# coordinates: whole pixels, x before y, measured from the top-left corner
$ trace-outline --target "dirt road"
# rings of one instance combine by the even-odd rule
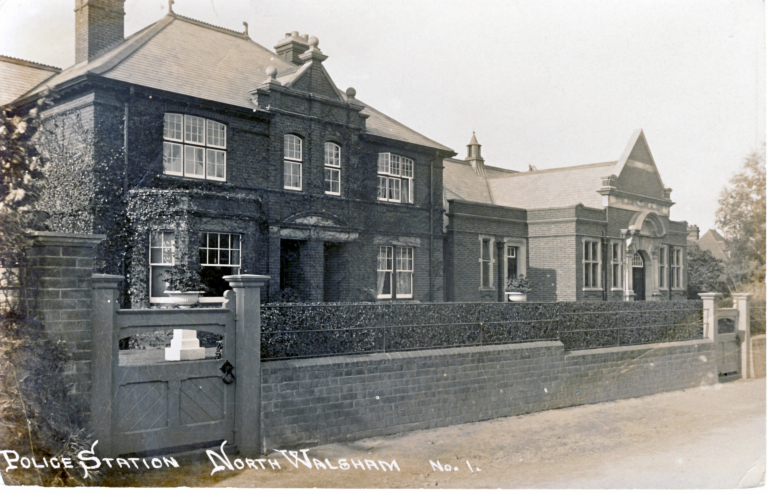
[[[726,488],[759,486],[765,482],[766,450],[766,379],[758,379],[685,390],[635,399],[542,412],[528,415],[311,448],[308,453],[311,469],[276,452],[266,458],[279,461],[281,469],[252,469],[218,472],[211,476],[212,464],[208,460],[185,465],[173,476],[156,477],[155,473],[117,479],[110,485],[251,487],[460,488]],[[391,464],[394,459],[400,471],[390,471],[380,461]],[[379,470],[366,470],[366,460],[372,460]],[[431,463],[445,468],[450,464],[450,471],[437,471]],[[361,468],[352,468],[352,460],[360,463]],[[327,468],[317,470],[321,462]],[[342,470],[343,463],[351,468]]]

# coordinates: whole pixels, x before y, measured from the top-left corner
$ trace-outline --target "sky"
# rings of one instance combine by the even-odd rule
[[[765,6],[760,0],[528,0],[524,1],[390,0],[176,0],[174,10],[179,14],[238,31],[247,20],[251,39],[270,49],[291,30],[319,37],[321,50],[330,57],[323,63],[339,88],[355,87],[358,98],[415,130],[455,150],[461,159],[474,130],[487,165],[523,171],[531,164],[541,169],[618,160],[635,128],[643,129],[665,186],[673,189],[671,219],[697,224],[703,233],[714,226],[720,192],[742,165],[744,158],[766,141]],[[74,0],[0,0],[0,54],[67,68],[74,62]],[[160,19],[167,12],[167,0],[126,0],[126,36]]]

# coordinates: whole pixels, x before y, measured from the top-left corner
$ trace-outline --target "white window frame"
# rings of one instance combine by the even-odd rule
[[[660,248],[658,256],[659,256],[658,265],[658,283],[659,289],[663,290],[667,290],[668,286],[668,273],[667,269],[668,265],[668,247],[663,245]]]
[[[682,289],[683,285],[683,249],[679,247],[671,247],[672,253],[673,253],[671,265],[672,277],[671,289],[678,290]]]
[[[394,290],[397,299],[408,299],[413,298],[413,294],[414,288],[413,284],[414,262],[414,247],[409,247],[395,246],[395,279]],[[398,289],[399,284],[399,280],[402,275],[409,278],[410,293],[400,293]]]
[[[583,290],[587,291],[594,290],[602,290],[601,275],[601,243],[599,239],[589,238],[583,238],[583,277]],[[589,259],[588,253],[592,254]]]
[[[377,299],[392,299],[394,290],[394,278],[393,274],[394,262],[394,250],[393,246],[379,246],[377,260],[377,284],[378,286],[380,273],[384,273],[382,276],[389,279],[390,293],[380,293],[380,288],[377,286]],[[381,287],[385,286],[384,279]]]
[[[238,269],[238,275],[241,266],[242,258],[242,239],[240,234],[233,233],[211,232],[203,232],[203,244],[199,248],[199,253],[206,250],[206,262],[200,262],[201,267],[229,267]],[[217,259],[221,260],[221,251],[228,251],[230,262],[226,263],[217,262],[213,263],[208,262],[210,259],[207,252],[213,250],[218,251]],[[227,236],[230,247],[225,249],[221,248],[221,238]],[[209,247],[211,238],[215,235],[217,236],[217,243],[218,247]],[[233,252],[237,252],[238,261],[235,263],[231,262]],[[233,242],[233,238],[237,238],[238,249],[232,248]]]
[[[283,188],[286,190],[302,191],[303,168],[302,164],[303,158],[303,139],[295,134],[284,134],[284,181]],[[298,186],[288,185],[286,182],[287,177],[297,176],[294,172],[294,167],[298,167]],[[291,172],[287,176],[286,172],[287,166]]]
[[[407,204],[413,204],[414,200],[414,160],[387,152],[389,153],[378,153],[377,172],[378,179],[377,200],[384,202],[389,202]]]
[[[510,259],[515,259],[516,269],[516,277],[518,277],[522,274],[520,268],[519,257],[520,247],[516,245],[505,244],[505,263],[504,267],[505,269],[506,283],[509,282]],[[512,255],[510,254],[512,249]]]
[[[150,268],[149,277],[149,283],[148,283],[150,303],[167,303],[169,297],[153,297],[153,271],[155,267],[169,267],[175,265],[175,235],[173,231],[164,230],[149,232],[149,252],[148,263]],[[161,249],[161,262],[153,262],[152,249]],[[163,257],[164,251],[168,251],[171,258],[171,263],[163,262]],[[157,235],[161,235],[161,240],[159,246],[154,245],[153,242]],[[166,238],[170,238],[170,246],[165,246]]]
[[[494,268],[496,262],[494,252],[494,237],[486,236],[479,236],[479,257],[478,259],[480,267],[480,271],[479,290],[491,290],[495,289]],[[488,241],[489,249],[489,259],[483,259],[483,249],[485,241]],[[489,286],[484,286],[484,270],[488,271]]]
[[[227,125],[217,121],[191,115],[168,112],[164,114],[163,169],[163,174],[166,175],[225,182],[227,175],[226,159]],[[202,151],[202,173],[188,173],[187,168],[187,159]],[[179,150],[180,167],[178,171],[170,168],[167,164],[169,162],[172,150]],[[208,135],[208,129],[216,129],[216,132],[221,134],[221,142],[214,145]],[[208,173],[209,169],[208,158],[210,150],[217,156],[213,174]],[[193,139],[192,134],[187,132],[189,127],[201,130],[195,133],[201,139]],[[221,172],[221,176],[215,172],[218,168]],[[221,156],[221,163],[218,162]]]
[[[335,143],[331,142],[326,142],[324,145],[324,162],[325,166],[324,171],[324,184],[325,194],[339,196],[341,195],[341,147]],[[329,190],[329,184],[331,184],[331,189],[333,189],[333,184],[335,183],[338,191]],[[336,175],[336,180],[334,180],[334,175]]]
[[[611,269],[611,289],[622,291],[622,279],[623,275],[622,264],[622,246],[621,242],[613,241],[610,244],[611,252],[610,250],[611,257],[610,261]]]

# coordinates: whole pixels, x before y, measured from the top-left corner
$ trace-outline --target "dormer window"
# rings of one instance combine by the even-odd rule
[[[302,190],[302,139],[296,135],[286,134],[284,137],[284,189],[293,190]]]
[[[219,181],[226,181],[226,125],[215,121],[195,116],[172,113],[166,113],[164,121],[164,141],[163,145],[164,167],[164,174],[178,176]]]
[[[405,203],[413,203],[414,197],[413,183],[414,171],[414,162],[410,159],[389,153],[379,153],[378,158],[378,200],[383,201]]]
[[[325,193],[331,195],[341,195],[341,148],[337,144],[330,142],[325,142]]]

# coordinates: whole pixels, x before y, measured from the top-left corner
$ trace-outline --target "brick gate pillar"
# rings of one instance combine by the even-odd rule
[[[66,341],[71,360],[65,365],[64,378],[74,395],[81,395],[86,402],[90,399],[92,350],[92,273],[96,246],[105,239],[105,235],[58,233],[54,232],[33,232],[29,234],[33,246],[27,251],[27,265],[23,276],[24,292],[22,296],[28,309],[42,321],[46,332],[55,340]]]
[[[716,316],[716,302],[720,294],[716,293],[699,293],[698,295],[703,301],[703,338],[715,341],[715,337],[717,333]]]
[[[236,338],[235,343],[236,352],[235,375],[235,441],[242,456],[256,455],[260,453],[261,437],[261,325],[260,317],[261,289],[271,277],[261,275],[234,275],[223,277],[235,291]]]
[[[739,311],[738,325],[735,329],[740,339],[741,359],[741,375],[743,379],[751,378],[755,378],[755,371],[752,364],[751,337],[749,302],[750,293],[732,293],[733,303],[733,307]]]

